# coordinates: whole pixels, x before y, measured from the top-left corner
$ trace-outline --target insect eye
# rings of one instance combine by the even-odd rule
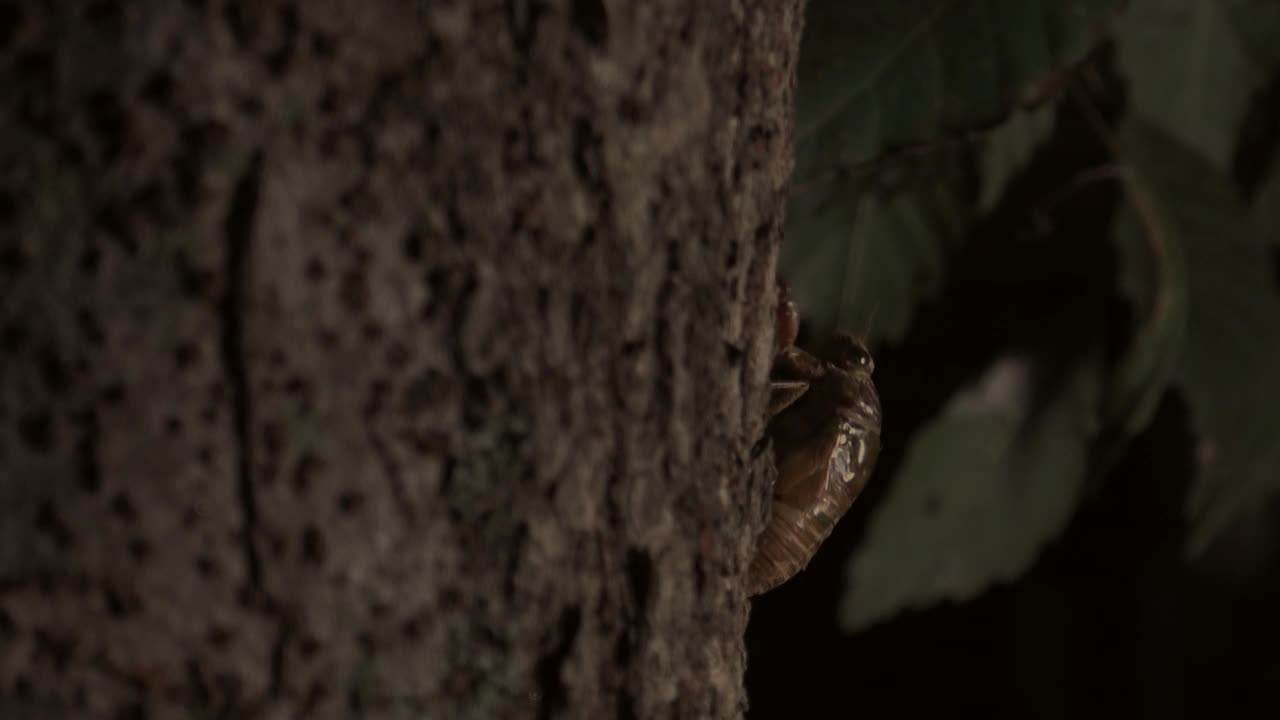
[[[862,344],[853,338],[845,336],[840,338],[837,354],[837,363],[846,370],[861,369],[872,371],[874,367],[874,361],[870,354]]]

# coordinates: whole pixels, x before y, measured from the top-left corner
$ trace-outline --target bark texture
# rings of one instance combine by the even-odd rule
[[[743,711],[745,572],[766,512],[769,458],[751,453],[761,434],[773,335],[774,273],[791,149],[794,64],[802,21],[800,1],[396,0],[63,2],[0,4],[0,427],[0,713],[5,717],[631,717],[735,717]]]

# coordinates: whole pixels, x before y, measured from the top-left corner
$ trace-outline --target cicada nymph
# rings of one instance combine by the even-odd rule
[[[880,450],[881,408],[872,377],[874,362],[863,344],[852,336],[837,333],[823,359],[794,346],[798,329],[798,311],[783,285],[780,289],[778,320],[778,350],[771,379],[769,435],[773,445],[777,473],[770,519],[759,539],[757,551],[748,571],[748,595],[755,595],[771,590],[803,570],[863,489],[874,468]]]

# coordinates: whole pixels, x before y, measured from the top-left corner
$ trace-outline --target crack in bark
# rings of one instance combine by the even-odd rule
[[[244,516],[243,551],[250,588],[259,594],[262,590],[261,561],[254,539],[257,524],[258,510],[253,488],[251,442],[252,401],[244,348],[244,317],[248,256],[260,194],[263,153],[260,147],[254,152],[233,190],[223,228],[226,244],[225,271],[225,293],[222,304],[221,350],[224,367],[231,388],[234,432],[236,437],[238,493]]]
[[[372,448],[377,459],[382,466],[398,511],[406,527],[411,528],[416,527],[417,512],[410,495],[399,465],[394,458],[388,445],[370,425],[366,432],[366,436]],[[367,421],[372,424],[372,417]]]
[[[559,621],[554,631],[557,636],[553,648],[539,659],[536,670],[538,685],[540,689],[539,700],[536,717],[540,720],[550,719],[568,707],[567,689],[561,674],[564,665],[571,653],[581,626],[581,610],[576,604],[563,608]]]
[[[292,633],[291,623],[282,620],[279,624],[279,631],[271,649],[269,675],[268,693],[270,697],[279,697],[283,689],[286,659],[286,648]]]
[[[223,364],[231,388],[234,432],[236,437],[238,496],[244,518],[242,545],[251,602],[262,602],[270,615],[275,616],[279,628],[269,655],[268,697],[278,697],[283,690],[288,642],[291,636],[291,622],[281,617],[264,585],[261,557],[255,540],[258,524],[258,507],[253,485],[252,424],[253,413],[252,391],[246,357],[244,317],[248,284],[248,268],[250,251],[261,194],[264,153],[261,147],[255,149],[232,192],[223,228],[226,245],[225,268],[225,292],[222,303],[221,347]]]

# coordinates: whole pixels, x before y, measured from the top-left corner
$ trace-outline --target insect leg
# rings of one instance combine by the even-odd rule
[[[809,389],[809,383],[805,381],[775,381],[770,384],[770,393],[768,411],[769,418],[776,415],[791,405]]]

